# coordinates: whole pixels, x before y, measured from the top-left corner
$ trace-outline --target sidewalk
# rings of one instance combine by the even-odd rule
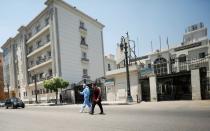
[[[27,106],[58,106],[73,105],[79,105],[77,104],[72,104],[64,103],[62,104],[58,103],[57,105],[54,103],[40,103],[38,104],[24,104]],[[125,105],[134,104],[137,102],[129,103],[125,102],[127,101],[102,101],[102,105]]]

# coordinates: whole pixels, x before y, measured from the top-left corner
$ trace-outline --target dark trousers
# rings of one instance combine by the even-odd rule
[[[97,101],[93,101],[92,106],[91,113],[94,113],[94,110],[96,103],[99,107],[101,112],[99,113],[103,113],[103,108],[101,102],[102,101],[95,102]]]

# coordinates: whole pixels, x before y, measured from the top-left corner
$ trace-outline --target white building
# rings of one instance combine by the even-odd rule
[[[210,43],[207,37],[207,28],[204,27],[203,23],[198,23],[187,28],[185,33],[183,37],[183,41],[180,46],[173,48],[161,51],[157,51],[147,55],[137,58],[142,64],[140,71],[140,82],[142,94],[142,100],[148,101],[175,100],[192,100],[209,99],[210,97],[209,73],[210,59]]]
[[[39,94],[38,95],[38,101],[50,101],[51,99],[55,99],[55,93],[45,90],[42,84],[43,80],[55,77],[61,77],[70,82],[70,84],[79,82],[84,79],[94,80],[105,75],[104,64],[103,33],[103,29],[104,25],[72,6],[61,0],[47,0],[45,3],[47,7],[28,24],[26,26],[22,26],[18,29],[19,33],[13,38],[9,38],[5,44],[2,47],[4,54],[4,80],[6,86],[9,86],[10,90],[14,92],[17,97],[19,96],[24,102],[31,102],[35,101],[35,96],[34,77],[36,76]]]
[[[188,27],[183,37],[183,42],[179,46],[172,48],[164,50],[153,52],[143,56],[136,58],[138,64],[136,67],[135,63],[135,58],[129,59],[130,64],[129,68],[130,76],[131,94],[134,101],[138,100],[149,101],[177,100],[191,100],[210,99],[210,58],[210,42],[207,36],[207,28],[205,28],[202,22]],[[105,84],[107,93],[107,100],[114,101],[122,101],[126,100],[127,94],[127,86],[125,65],[124,58],[124,52],[121,52],[119,45],[117,46],[116,59],[117,69],[109,71],[106,70],[106,80]]]

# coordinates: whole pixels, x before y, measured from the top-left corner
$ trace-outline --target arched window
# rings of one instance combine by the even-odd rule
[[[167,60],[163,58],[157,58],[154,62],[154,71],[156,75],[160,75],[167,74]]]

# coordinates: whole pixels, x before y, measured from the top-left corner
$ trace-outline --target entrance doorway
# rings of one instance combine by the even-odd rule
[[[149,78],[147,79],[141,79],[140,81],[141,89],[142,97],[142,101],[150,101],[150,89],[149,82]]]
[[[161,77],[157,77],[157,89],[158,101],[179,100],[190,100],[192,99],[191,82],[191,77],[190,72],[181,72],[179,73],[168,75]]]

